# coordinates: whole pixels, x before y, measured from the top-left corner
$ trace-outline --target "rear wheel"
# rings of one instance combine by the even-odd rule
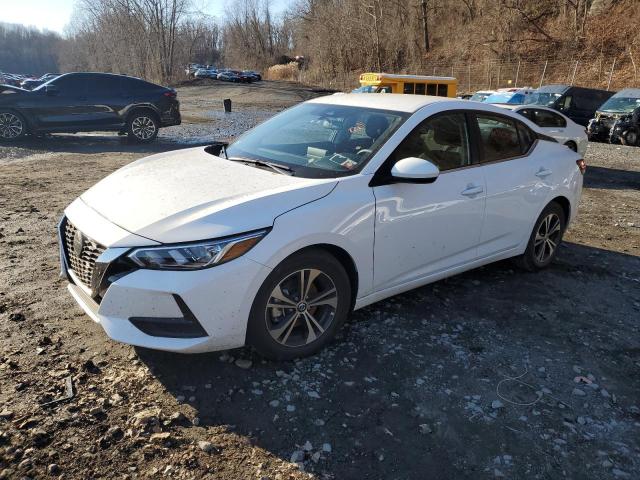
[[[536,271],[545,268],[551,264],[555,257],[563,236],[566,224],[565,212],[557,202],[551,202],[542,212],[536,222],[524,254],[516,259],[517,264],[524,269],[531,271]]]
[[[321,250],[308,250],[295,255],[282,262],[267,278],[260,289],[253,303],[249,320],[247,340],[262,355],[268,358],[279,360],[288,360],[313,354],[317,352],[329,343],[348,316],[351,306],[351,288],[348,276],[344,268],[336,258]]]
[[[630,146],[635,146],[640,145],[638,132],[635,130],[628,130],[622,135],[621,136],[621,142],[623,145]]]
[[[137,142],[146,143],[153,141],[158,136],[159,123],[156,117],[152,112],[144,110],[132,113],[127,123],[127,133],[129,138]]]
[[[0,110],[0,140],[7,141],[15,141],[25,136],[27,132],[26,123],[21,115],[12,111],[6,111]]]

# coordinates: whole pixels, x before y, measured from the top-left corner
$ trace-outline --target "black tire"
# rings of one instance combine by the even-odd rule
[[[159,129],[159,122],[155,113],[150,110],[135,110],[129,117],[127,123],[127,134],[130,140],[140,143],[150,143],[157,137]]]
[[[0,141],[5,142],[10,142],[22,139],[27,133],[28,126],[23,116],[18,112],[11,110],[6,110],[0,109]]]
[[[640,136],[637,130],[632,129],[624,132],[620,137],[622,144],[626,146],[636,146],[640,145]]]
[[[340,262],[325,250],[309,249],[289,257],[274,269],[264,282],[254,300],[248,322],[247,343],[255,348],[262,356],[275,360],[289,360],[314,354],[323,348],[331,341],[350,313],[351,307],[351,286],[348,275]],[[302,295],[300,300],[301,270],[304,274],[306,295]],[[312,302],[314,299],[319,302],[315,306]],[[333,288],[335,295],[331,294]]]
[[[576,143],[572,141],[569,141],[565,143],[565,147],[566,146],[570,149],[575,152],[577,152],[577,147]]]
[[[566,220],[564,210],[559,204],[554,201],[548,204],[536,221],[524,254],[515,258],[516,264],[523,269],[534,272],[547,267],[552,263],[557,254],[558,249],[561,243],[566,225]],[[547,236],[546,229],[551,229],[552,233]],[[555,219],[558,223],[558,229],[556,232]],[[544,249],[541,256],[541,248]],[[547,240],[552,241],[549,244]],[[546,223],[548,219],[550,223]],[[555,245],[551,251],[553,245]]]

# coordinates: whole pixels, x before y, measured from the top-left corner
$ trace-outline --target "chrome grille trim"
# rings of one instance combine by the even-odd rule
[[[68,267],[73,272],[75,277],[86,287],[91,290],[92,286],[93,274],[96,261],[106,248],[83,234],[67,219],[64,226],[64,244]],[[81,244],[75,243],[77,235],[82,235],[82,240]]]

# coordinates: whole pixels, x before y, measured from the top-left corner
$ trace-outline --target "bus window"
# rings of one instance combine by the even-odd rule
[[[446,97],[448,96],[447,92],[447,88],[448,88],[446,84],[438,84],[437,89],[437,96],[441,96]]]
[[[423,83],[416,83],[415,88],[415,94],[418,95],[424,95],[425,93],[425,84]]]
[[[404,83],[404,94],[413,94],[414,92],[414,83]]]
[[[427,84],[427,95],[435,96],[437,93],[437,85],[435,84]]]

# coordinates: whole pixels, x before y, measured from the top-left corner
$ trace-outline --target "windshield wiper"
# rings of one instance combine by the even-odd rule
[[[247,163],[257,166],[267,167],[280,174],[287,175],[291,176],[294,175],[294,170],[286,166],[264,161],[251,159],[242,157],[227,157],[229,161],[234,161],[238,162]]]

